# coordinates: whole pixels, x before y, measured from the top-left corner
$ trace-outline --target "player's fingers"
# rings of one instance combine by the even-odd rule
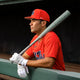
[[[28,74],[29,74],[29,71],[27,66],[26,65],[25,69]]]
[[[24,67],[25,66],[18,65],[18,69],[17,72],[19,76],[25,78],[27,76],[26,71]]]

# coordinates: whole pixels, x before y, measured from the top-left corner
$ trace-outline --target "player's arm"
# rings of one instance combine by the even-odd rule
[[[31,57],[27,54],[26,53],[26,52],[21,56],[26,59],[30,59]]]
[[[23,58],[22,56],[17,53],[14,53],[10,59],[10,61],[15,63],[18,64],[25,66],[38,67],[48,68],[52,68],[52,67],[55,63],[55,58],[50,57],[46,57],[43,59],[35,60],[31,60]]]
[[[29,66],[34,67],[39,67],[48,68],[52,68],[55,63],[55,58],[49,57],[45,57],[47,58],[36,60],[28,60],[27,64],[25,65]],[[26,59],[30,59],[30,56],[28,54],[24,53],[22,56]]]
[[[55,58],[49,57],[45,57],[47,58],[36,60],[28,60],[27,65],[26,63],[27,66],[36,67],[51,68],[52,68],[55,63]]]

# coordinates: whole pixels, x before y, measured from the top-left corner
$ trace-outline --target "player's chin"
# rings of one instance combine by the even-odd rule
[[[32,30],[31,29],[31,33],[36,33],[36,31]]]

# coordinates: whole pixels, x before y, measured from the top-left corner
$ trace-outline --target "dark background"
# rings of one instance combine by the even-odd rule
[[[46,10],[49,14],[51,18],[51,23],[54,20],[61,14],[66,10],[68,10],[72,13],[70,17],[66,19],[66,20],[53,30],[53,31],[57,32],[56,33],[59,37],[62,43],[63,53],[65,62],[69,62],[76,63],[80,64],[80,0],[57,0],[51,1],[53,0],[49,1],[51,0],[46,0],[44,1],[28,2],[23,3],[11,4],[4,5],[0,5],[0,53],[5,52],[3,53],[13,54],[15,52],[19,52],[27,46],[32,38],[34,34],[33,35],[30,31],[29,24],[28,26],[29,22],[30,21],[25,20],[24,17],[26,16],[30,16],[32,11],[37,8],[40,8]]]

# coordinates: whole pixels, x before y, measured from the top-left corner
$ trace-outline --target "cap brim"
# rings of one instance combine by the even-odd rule
[[[32,19],[32,17],[30,16],[26,17],[23,18],[27,19]]]

